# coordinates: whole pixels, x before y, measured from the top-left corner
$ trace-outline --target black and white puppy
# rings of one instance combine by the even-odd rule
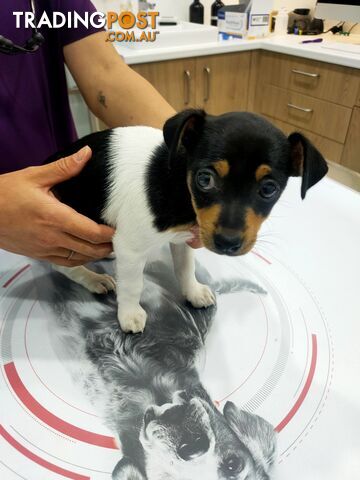
[[[255,242],[259,228],[284,190],[289,176],[302,176],[301,197],[327,173],[327,164],[321,155],[303,135],[295,132],[288,137],[262,117],[251,113],[239,112],[211,116],[200,110],[186,110],[169,119],[165,124],[163,131],[149,127],[135,127],[117,128],[93,134],[78,141],[66,151],[48,160],[50,161],[73,153],[88,144],[94,154],[79,176],[56,186],[55,193],[60,200],[92,219],[116,227],[113,243],[116,260],[116,283],[111,277],[92,272],[84,267],[58,268],[66,276],[93,292],[102,293],[116,288],[118,303],[118,320],[124,332],[142,332],[145,326],[146,313],[139,303],[143,287],[143,270],[150,251],[170,241],[176,275],[184,297],[195,307],[206,307],[215,303],[215,298],[209,287],[196,281],[192,249],[185,242],[191,238],[190,228],[197,224],[205,247],[219,254],[234,256],[249,253]]]

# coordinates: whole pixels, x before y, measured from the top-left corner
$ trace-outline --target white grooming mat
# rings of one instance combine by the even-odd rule
[[[196,368],[202,384],[221,413],[229,400],[242,409],[265,418],[277,430],[278,450],[274,478],[280,480],[357,480],[360,474],[360,279],[360,194],[327,179],[310,190],[304,203],[300,199],[300,182],[293,178],[261,234],[262,239],[253,252],[242,258],[221,257],[204,250],[197,251],[200,273],[204,276],[204,267],[219,290],[231,279],[239,280],[236,287],[218,295],[218,309],[204,344],[197,357]],[[96,369],[86,357],[81,335],[66,328],[59,312],[62,307],[74,312],[73,320],[80,327],[85,316],[89,325],[102,311],[96,298],[84,303],[71,295],[52,309],[52,297],[57,294],[48,268],[22,257],[0,251],[0,456],[0,480],[109,479],[114,468],[122,456],[122,450],[114,440],[117,434],[103,418],[104,402]],[[144,301],[153,306],[152,316],[161,302],[149,287],[158,276],[156,262],[148,267],[146,276],[149,293]],[[188,478],[199,479],[199,471],[206,480],[218,478],[215,464],[209,461],[201,470],[188,471]],[[114,415],[123,416],[130,414],[125,403]],[[155,469],[148,476],[149,480],[157,478]],[[201,328],[192,326],[195,337]],[[170,283],[164,281],[161,285],[165,290]],[[157,320],[167,322],[168,316]],[[183,326],[179,321],[179,335]]]

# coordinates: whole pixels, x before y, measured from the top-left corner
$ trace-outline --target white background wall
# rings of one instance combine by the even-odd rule
[[[175,11],[180,12],[176,15],[185,15],[184,19],[188,19],[188,14],[189,6],[192,2],[192,0],[157,0],[157,4],[159,9],[167,13],[173,11],[175,15]],[[284,5],[289,11],[299,7],[310,8],[314,8],[317,0],[274,0],[274,8],[276,9]],[[209,23],[210,19],[210,11],[211,5],[214,0],[201,0],[201,2],[204,6],[205,10],[205,23]],[[227,5],[238,4],[237,0],[223,0],[223,4]]]
[[[174,15],[183,20],[189,20],[189,7],[193,0],[148,0],[152,3],[156,3],[156,8],[160,11],[162,15]],[[274,9],[278,9],[283,6],[287,8],[288,11],[292,11],[295,8],[309,8],[314,9],[316,4],[316,0],[273,0]],[[120,11],[121,5],[126,5],[128,0],[92,0],[96,7],[101,11],[117,10]],[[210,10],[213,0],[201,0],[205,9],[205,23],[210,23]],[[237,4],[237,0],[222,0],[226,5]],[[353,29],[353,33],[360,34],[360,24]],[[325,25],[327,29],[338,21],[332,21],[328,24]],[[346,30],[352,24],[346,24],[345,26]],[[137,0],[131,0],[135,5]]]

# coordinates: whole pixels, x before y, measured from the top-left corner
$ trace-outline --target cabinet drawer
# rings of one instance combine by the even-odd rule
[[[343,144],[340,143],[315,134],[305,129],[296,127],[288,123],[272,118],[268,116],[264,116],[275,125],[287,135],[295,131],[299,131],[305,135],[318,149],[324,157],[328,160],[338,163],[340,163],[342,155],[343,149]]]
[[[360,79],[360,72],[355,69],[339,66],[321,62],[316,62],[298,57],[279,55],[266,52],[262,54],[261,63],[261,70],[263,77],[263,82],[295,91],[300,93],[346,106],[351,107],[356,104],[359,89]]]
[[[264,85],[260,106],[261,113],[309,131],[344,144],[352,110],[348,108],[289,91],[270,85]]]

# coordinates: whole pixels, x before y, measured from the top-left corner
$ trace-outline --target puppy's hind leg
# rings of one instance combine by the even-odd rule
[[[66,267],[54,265],[54,269],[73,281],[81,285],[87,289],[91,292],[101,294],[105,294],[116,289],[116,284],[114,279],[110,275],[104,274],[99,274],[90,270],[83,266],[73,267]]]
[[[182,293],[189,302],[196,308],[207,307],[216,303],[215,295],[209,287],[198,282],[195,276],[195,263],[193,251],[187,244],[170,244],[174,265],[175,274],[179,282]]]

